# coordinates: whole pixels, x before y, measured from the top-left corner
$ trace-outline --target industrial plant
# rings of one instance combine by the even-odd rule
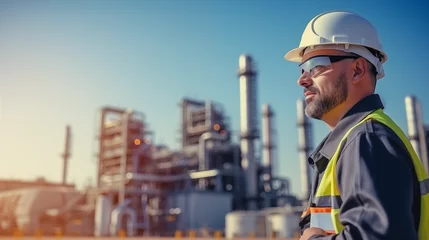
[[[311,122],[305,114],[305,100],[297,99],[298,152],[301,169],[301,196],[291,195],[288,179],[279,177],[276,172],[277,165],[274,117],[276,113],[269,104],[258,105],[257,87],[258,70],[251,56],[244,54],[239,57],[237,76],[240,88],[240,134],[238,143],[232,142],[232,132],[228,115],[218,102],[185,98],[181,100],[181,151],[173,151],[168,146],[158,145],[151,140],[154,129],[149,129],[143,112],[106,106],[101,109],[98,120],[97,141],[97,171],[96,186],[78,192],[73,185],[66,185],[68,161],[71,155],[71,127],[67,125],[65,142],[63,184],[52,184],[44,182],[31,183],[0,184],[0,234],[11,234],[17,229],[28,235],[40,230],[46,235],[52,235],[58,232],[72,236],[117,236],[122,233],[128,236],[173,236],[179,232],[185,234],[195,230],[197,236],[211,236],[218,231],[226,238],[254,236],[288,238],[294,237],[299,231],[298,223],[305,203],[310,193],[312,176],[307,160],[313,148]],[[420,107],[416,98],[411,96],[405,99],[409,137],[428,171],[428,151],[429,127],[424,126]]]

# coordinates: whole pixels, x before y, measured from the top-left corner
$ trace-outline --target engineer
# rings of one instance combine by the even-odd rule
[[[331,130],[311,155],[308,160],[315,172],[308,206],[304,212],[300,223],[302,240],[314,239],[323,240],[363,239],[374,240],[388,239],[429,240],[429,184],[428,175],[406,136],[392,119],[383,112],[384,107],[379,95],[375,93],[376,84],[384,75],[383,65],[388,59],[375,28],[369,21],[354,13],[345,11],[330,11],[314,17],[308,24],[303,32],[299,46],[286,54],[284,59],[299,63],[301,74],[297,83],[303,87],[306,105],[305,113],[308,117],[324,121]]]

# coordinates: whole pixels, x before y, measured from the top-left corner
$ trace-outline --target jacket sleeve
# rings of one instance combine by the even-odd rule
[[[414,219],[411,208],[413,201],[413,170],[407,161],[412,161],[404,146],[399,144],[390,137],[371,132],[358,134],[354,139],[349,140],[342,152],[337,165],[337,177],[339,184],[340,194],[343,201],[340,213],[340,220],[345,228],[338,234],[325,237],[314,236],[309,239],[325,240],[332,239],[338,240],[349,239],[381,240],[388,239],[407,239],[412,240],[417,239],[417,233],[414,224]]]

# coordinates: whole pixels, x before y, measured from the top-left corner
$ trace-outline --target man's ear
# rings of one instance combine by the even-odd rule
[[[363,79],[365,75],[368,70],[368,67],[364,58],[359,58],[355,60],[352,67],[353,67],[352,83],[357,83],[362,79]]]

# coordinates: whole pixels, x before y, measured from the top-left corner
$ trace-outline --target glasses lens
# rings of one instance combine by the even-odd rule
[[[309,59],[301,64],[299,65],[301,72],[302,73],[306,72],[308,73],[312,73],[316,68],[321,67],[329,67],[331,66],[331,62],[329,57],[325,56],[318,56],[320,57],[316,57]]]
[[[317,72],[319,71],[316,71],[322,69],[330,68],[332,63],[346,59],[351,59],[349,58],[355,59],[360,58],[357,56],[318,56],[311,58],[304,62],[299,65],[302,74],[306,72],[311,74],[313,75]]]

